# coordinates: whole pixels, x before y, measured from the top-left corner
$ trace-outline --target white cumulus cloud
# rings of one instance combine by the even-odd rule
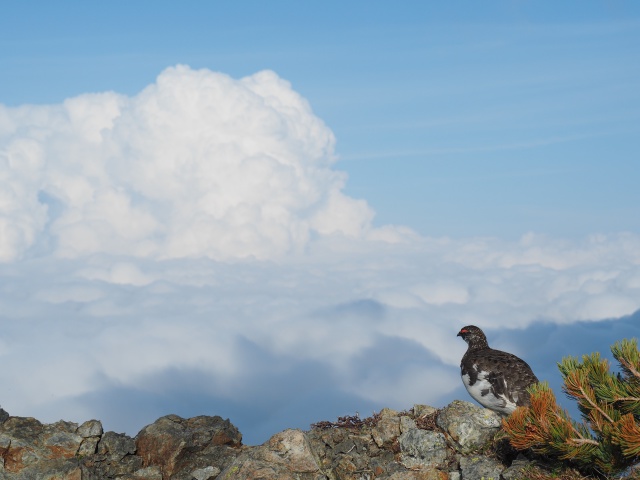
[[[0,261],[14,261],[38,243],[45,244],[59,256],[74,257],[97,253],[123,254],[154,258],[207,257],[217,259],[254,257],[265,260],[303,249],[314,232],[321,235],[340,234],[356,238],[371,233],[372,211],[365,202],[344,195],[345,174],[333,169],[335,137],[290,84],[269,70],[238,80],[217,72],[178,66],[163,71],[154,83],[133,97],[109,93],[81,95],[59,105],[0,108]]]

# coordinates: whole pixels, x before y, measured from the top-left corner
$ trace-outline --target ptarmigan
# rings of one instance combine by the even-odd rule
[[[462,328],[458,334],[468,343],[468,348],[461,361],[461,375],[464,385],[471,396],[484,407],[506,416],[513,412],[517,407],[528,405],[530,396],[526,390],[530,385],[539,382],[529,365],[523,360],[512,354],[490,348],[485,335],[480,328],[471,325]]]

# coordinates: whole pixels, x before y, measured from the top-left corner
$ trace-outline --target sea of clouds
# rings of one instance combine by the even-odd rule
[[[239,426],[248,443],[261,442],[276,431],[359,411],[364,416],[381,407],[410,408],[415,402],[439,405],[454,398],[467,398],[458,375],[458,364],[466,345],[454,336],[462,325],[475,324],[487,329],[492,345],[525,356],[540,376],[558,384],[555,363],[565,355],[607,349],[612,340],[639,335],[640,283],[640,235],[629,233],[596,234],[575,242],[529,234],[514,242],[492,238],[427,238],[401,226],[374,226],[374,212],[366,202],[344,194],[346,175],[336,168],[335,140],[331,131],[290,84],[269,70],[239,80],[211,71],[179,66],[164,70],[153,84],[131,97],[111,92],[80,95],[57,105],[0,106],[0,360],[0,404],[13,415],[34,416],[43,421],[101,419],[106,428],[133,434],[162,414],[220,414]]]

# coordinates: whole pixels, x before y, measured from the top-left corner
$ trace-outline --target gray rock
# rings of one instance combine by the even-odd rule
[[[391,443],[400,435],[400,418],[397,411],[389,409],[383,409],[380,413],[380,418],[376,426],[372,429],[371,434],[374,441],[378,447],[382,447]]]
[[[119,479],[120,480],[163,480],[163,476],[160,467],[156,466],[151,466],[136,470],[133,474],[128,475]]]
[[[423,466],[430,467],[443,467],[447,465],[449,460],[449,453],[445,436],[439,432],[430,431],[414,428],[403,432],[399,438],[399,443],[402,454],[401,459],[401,463],[408,468]]]
[[[79,454],[84,438],[77,433],[78,425],[74,423],[61,421],[51,424],[42,424],[33,418],[11,417],[0,425],[0,478],[8,480],[59,479],[74,480],[86,479],[91,480],[91,476],[83,476],[83,468]]]
[[[167,415],[141,430],[136,437],[136,455],[142,459],[145,466],[155,465],[160,467],[165,477],[174,480],[191,480],[191,473],[198,468],[213,466],[222,470],[232,463],[240,452],[242,436],[238,430],[229,420],[225,420],[220,417],[201,416],[185,419],[175,415]]]
[[[374,431],[377,426],[371,427],[364,427],[359,429],[335,428],[325,430],[315,429],[305,435],[320,469],[328,477],[334,479],[349,480],[353,479],[361,480],[369,478],[383,479],[396,472],[406,470],[406,468],[396,461],[395,455],[398,451],[397,435],[395,440],[390,439],[395,433],[389,435],[389,439],[381,442],[384,447],[379,447],[374,437]],[[394,418],[395,411],[387,410],[388,416],[382,416],[381,420]],[[387,435],[379,430],[379,435]],[[392,427],[394,432],[396,427]]]
[[[503,480],[519,480],[523,478],[523,472],[526,468],[535,464],[536,463],[527,459],[522,455],[519,455],[512,463],[510,467],[506,469],[502,472],[502,476]]]
[[[389,476],[379,477],[371,477],[380,480],[449,480],[446,473],[434,468],[429,468],[427,469],[412,470],[401,472],[396,472]],[[369,477],[360,477],[364,480],[369,480]]]
[[[95,437],[100,437],[103,433],[103,428],[101,422],[97,420],[90,420],[85,422],[77,428],[76,433],[84,438]]]
[[[440,411],[437,418],[437,425],[449,435],[453,441],[455,449],[464,455],[476,451],[492,440],[494,436],[501,428],[501,417],[492,411],[467,402],[456,400]]]
[[[33,418],[23,417],[9,417],[0,427],[0,455],[3,459],[3,466],[5,470],[17,470],[21,467],[23,468],[41,460],[45,457],[44,453],[40,447],[42,440],[43,426],[40,422]]]
[[[430,415],[438,411],[438,409],[432,406],[416,404],[413,408],[413,412],[415,417],[421,417],[425,416]]]
[[[0,424],[4,423],[6,420],[10,418],[10,417],[9,413],[4,410],[5,409],[0,408]]]
[[[100,437],[89,437],[84,439],[79,452],[92,450],[95,439],[99,438],[94,454],[88,453],[80,457],[82,472],[82,480],[100,480],[110,478],[128,479],[135,472],[143,467],[142,459],[135,455],[136,449],[134,440],[129,436],[110,431],[105,433]],[[135,480],[147,480],[144,478],[138,478]]]
[[[8,472],[0,473],[0,478],[14,480],[58,480],[62,479],[69,480],[82,480],[82,476],[81,469],[75,461],[59,458],[57,459],[43,460],[14,472]]]
[[[400,429],[401,433],[404,433],[413,430],[417,428],[417,426],[414,419],[408,416],[401,416],[400,419]]]
[[[43,425],[41,437],[44,448],[51,452],[48,456],[52,458],[70,458],[76,455],[84,438],[75,433],[78,427],[76,423],[60,421],[55,423]]]
[[[473,455],[471,456],[461,457],[460,462],[461,480],[500,480],[502,471],[504,470],[504,466],[497,460],[493,458],[485,456],[477,456]]]
[[[97,451],[97,446],[100,440],[100,437],[90,437],[88,438],[84,438],[77,451],[77,455],[83,457],[89,455],[95,454]]]
[[[275,435],[268,440],[261,455],[266,460],[284,464],[291,471],[297,473],[319,472],[319,466],[303,432],[299,430],[289,429]]]
[[[83,457],[97,453],[97,446],[103,433],[103,430],[101,422],[97,420],[90,420],[85,422],[76,429],[75,433],[83,439],[80,444],[76,454]]]
[[[106,433],[105,432],[97,446],[97,453],[101,455],[106,455],[113,458],[120,459],[124,458],[125,456],[134,454],[136,450],[135,440],[124,434],[120,434],[110,431]]]
[[[275,435],[264,444],[242,454],[228,467],[220,473],[219,477],[228,480],[249,480],[253,479],[274,480],[323,480],[327,478],[322,471],[315,456],[312,451],[304,433],[299,430],[287,430]]]
[[[194,480],[212,480],[216,478],[220,473],[220,469],[216,467],[212,466],[207,467],[194,470],[191,474]]]

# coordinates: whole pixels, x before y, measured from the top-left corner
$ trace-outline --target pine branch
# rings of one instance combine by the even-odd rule
[[[640,402],[640,397],[616,397],[612,400],[615,402],[631,401],[634,402]]]
[[[576,401],[585,423],[576,423],[556,402],[555,396],[546,383],[537,384],[529,388],[531,407],[520,407],[509,417],[503,420],[504,429],[514,447],[520,449],[530,448],[537,452],[553,456],[562,460],[570,460],[593,473],[619,473],[640,461],[640,353],[637,340],[621,340],[610,348],[623,373],[611,373],[609,362],[597,353],[582,356],[581,360],[576,357],[566,357],[558,365],[564,381],[563,390],[568,397]]]
[[[640,381],[640,351],[638,351],[638,343],[636,338],[630,340],[626,339],[617,342],[611,347],[611,351],[615,359],[619,362],[626,377],[626,380],[635,380],[636,382]]]
[[[580,438],[572,438],[568,440],[568,441],[577,445],[588,444],[599,446],[601,444],[597,441],[592,439]]]
[[[625,455],[631,457],[636,457],[640,456],[640,427],[634,418],[632,414],[627,414],[622,419],[620,423],[620,429],[616,432],[615,439]]]

